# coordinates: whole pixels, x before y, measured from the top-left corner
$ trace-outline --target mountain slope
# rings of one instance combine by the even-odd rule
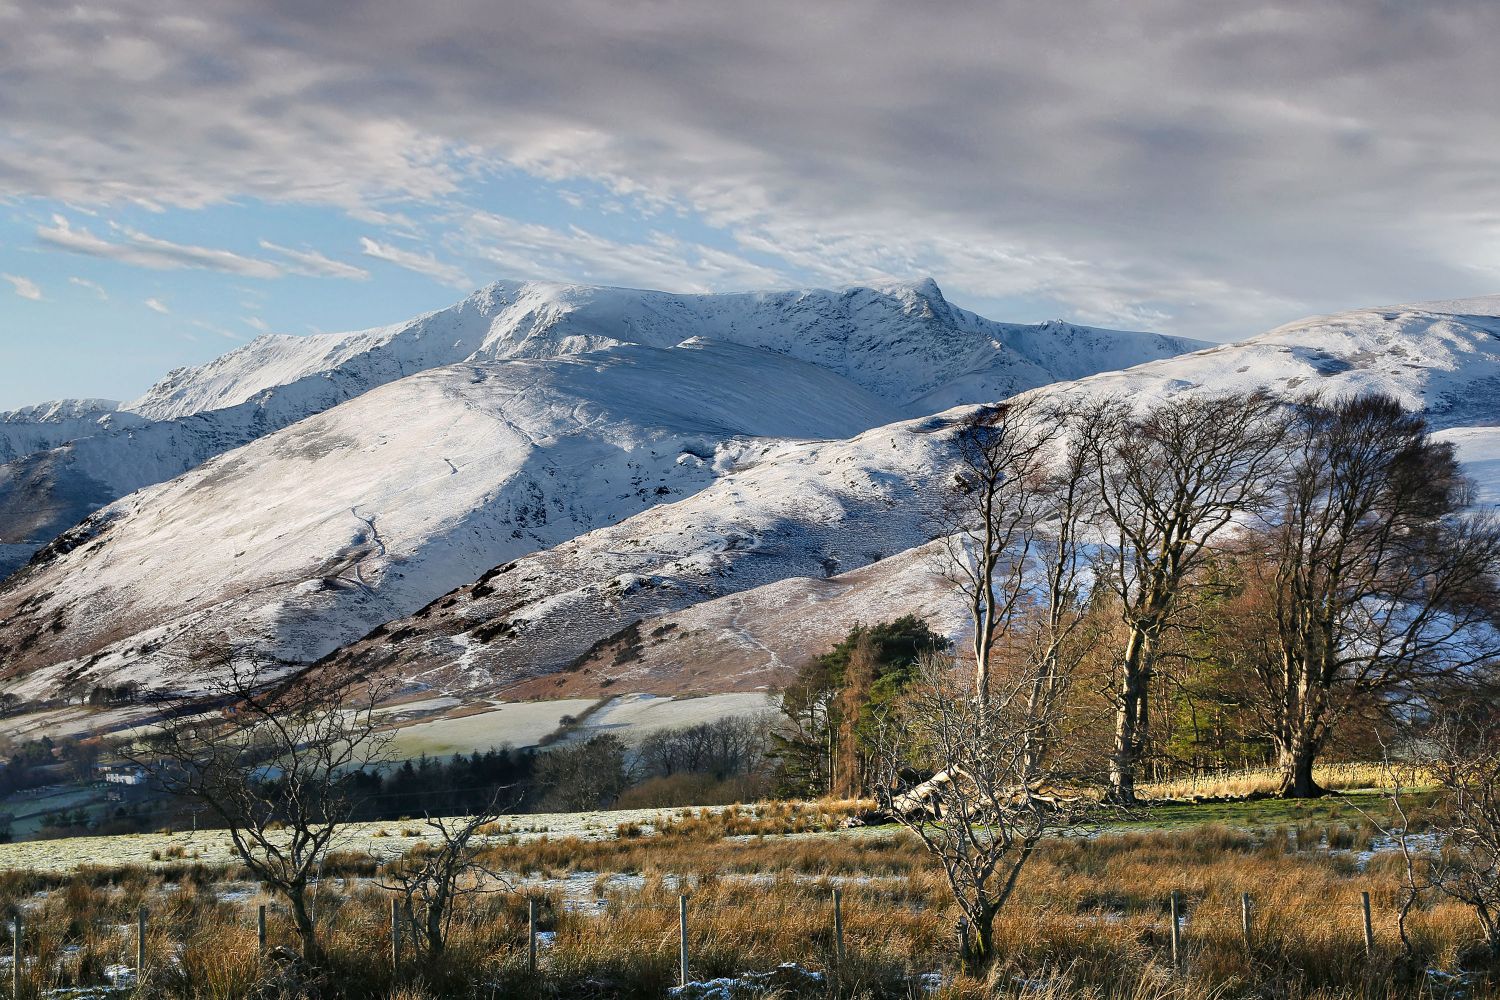
[[[939,484],[952,458],[954,418],[943,415],[878,428],[846,441],[769,444],[751,450],[723,476],[697,494],[505,564],[407,618],[394,622],[333,658],[330,669],[384,669],[407,679],[473,692],[502,690],[534,676],[562,670],[591,647],[644,619],[790,578],[822,577],[869,564],[930,539],[935,531]]]
[[[843,436],[893,418],[887,403],[821,368],[762,351],[698,340],[667,349],[630,346],[567,358],[447,366],[402,379],[215,459],[187,474],[106,507],[0,590],[0,659],[17,690],[35,694],[84,687],[107,678],[192,683],[194,653],[225,635],[255,641],[287,659],[310,660],[506,560],[546,547],[707,485],[757,437]]]
[[[185,473],[211,458],[401,378],[450,364],[569,356],[629,344],[665,349],[696,336],[754,347],[817,365],[891,401],[900,416],[915,416],[962,402],[998,398],[1064,377],[1183,352],[1203,345],[1179,338],[1105,331],[1059,323],[1030,326],[996,323],[948,304],[936,285],[929,281],[878,287],[718,295],[693,295],[543,283],[496,282],[451,307],[393,326],[344,334],[262,337],[206,365],[174,371],[140,398],[92,419],[85,404],[68,420],[29,413],[0,414],[0,579],[16,568],[38,548],[113,499]]]

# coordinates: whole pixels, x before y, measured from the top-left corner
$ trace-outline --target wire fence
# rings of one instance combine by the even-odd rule
[[[128,995],[157,965],[176,963],[179,949],[171,917],[141,904],[130,923],[100,920],[84,928],[72,924],[71,942],[53,940],[29,926],[25,904],[8,907],[9,956],[0,956],[0,965],[9,965],[5,979],[10,1000],[36,1000],[40,997]],[[522,890],[526,903],[524,939],[518,934],[513,947],[524,955],[529,974],[544,972],[554,933],[542,929],[545,908],[592,915],[662,908],[663,901],[599,896],[593,909],[563,898],[560,908],[552,895]],[[263,961],[276,954],[291,955],[282,941],[292,940],[286,907],[264,902],[243,909],[237,922]],[[1191,971],[1192,908],[1183,892],[1174,890],[1163,902],[1161,922],[1171,971],[1181,976]],[[1329,901],[1323,912],[1344,927],[1351,945],[1362,946],[1366,959],[1378,958],[1382,944],[1375,932],[1376,914],[1370,891],[1360,891],[1357,900]],[[393,895],[389,901],[389,919],[378,938],[370,940],[371,954],[384,954],[395,976],[418,960],[419,952],[406,929],[416,924]],[[679,892],[671,906],[675,911],[678,980],[682,985],[692,981],[699,912],[694,909],[692,892]],[[834,886],[827,897],[826,921],[831,938],[831,963],[841,965],[855,955],[845,931],[849,907],[842,889]],[[1276,944],[1263,938],[1254,894],[1244,891],[1239,900],[1239,937],[1247,956]],[[961,917],[952,928],[950,958],[953,968],[962,968],[974,956],[978,943],[969,920]],[[38,987],[38,981],[68,982],[68,988]],[[90,987],[103,991],[80,994],[79,989]],[[76,942],[87,938],[87,950]]]

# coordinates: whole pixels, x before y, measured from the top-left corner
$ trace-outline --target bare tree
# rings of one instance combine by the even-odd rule
[[[972,683],[949,656],[929,653],[921,662],[919,675],[878,728],[876,762],[892,816],[915,835],[942,866],[954,898],[973,930],[971,960],[982,965],[994,958],[993,923],[1014,892],[1020,874],[1047,831],[1071,821],[1071,806],[1051,788],[1057,776],[1034,765],[1028,748],[1039,731],[1057,726],[1060,703],[1036,711],[1032,691],[1034,676],[1025,670],[994,678],[990,698],[980,700]],[[932,775],[914,786],[902,780],[914,773]]]
[[[1114,744],[1110,764],[1110,797],[1121,804],[1134,803],[1136,771],[1149,740],[1149,689],[1162,641],[1191,573],[1203,561],[1215,536],[1240,518],[1252,518],[1264,508],[1272,494],[1271,477],[1280,464],[1286,423],[1276,402],[1263,394],[1181,395],[1139,414],[1118,400],[1092,404],[1077,422],[1080,445],[1091,454],[1105,536],[1096,565],[1100,581],[1114,592],[1126,637],[1116,663]]]
[[[982,701],[989,697],[991,662],[996,643],[1002,640],[1028,595],[1028,567],[1037,539],[1037,530],[1050,480],[1048,462],[1060,429],[1034,399],[978,408],[960,427],[956,436],[958,463],[944,503],[942,530],[947,548],[949,572],[965,601],[972,625],[972,649],[976,673],[975,694]]]
[[[1026,772],[1040,773],[1056,741],[1064,702],[1081,667],[1100,637],[1098,616],[1092,613],[1092,593],[1085,537],[1099,514],[1099,499],[1091,477],[1091,457],[1085,448],[1078,413],[1051,409],[1047,419],[1067,436],[1043,477],[1038,494],[1038,518],[1033,546],[1035,566],[1023,568],[1036,576],[1025,611],[1026,618],[1014,632],[1021,648],[1009,658],[1020,663],[1029,683],[1027,714],[1036,723],[1026,729]]]
[[[1500,565],[1500,522],[1463,513],[1470,492],[1450,446],[1431,441],[1422,416],[1406,413],[1395,399],[1368,394],[1323,405],[1314,398],[1299,406],[1281,516],[1268,538],[1269,564],[1262,564],[1274,651],[1258,667],[1289,798],[1322,794],[1313,777],[1313,763],[1344,708],[1354,698],[1384,697],[1463,672],[1500,653],[1500,633],[1494,629],[1496,602],[1494,576]]]
[[[465,902],[480,894],[509,890],[513,887],[498,874],[480,863],[474,837],[499,818],[499,810],[493,805],[471,816],[456,818],[427,817],[424,821],[434,838],[386,864],[380,872],[380,885],[395,894],[410,931],[409,937],[425,960],[434,960],[443,954],[455,914]]]
[[[1443,841],[1435,851],[1418,854],[1409,840],[1410,819],[1399,782],[1393,782],[1392,799],[1402,825],[1396,833],[1406,864],[1406,890],[1401,909],[1401,933],[1408,950],[1412,947],[1406,931],[1406,916],[1424,894],[1434,891],[1474,910],[1490,962],[1500,964],[1500,709],[1492,699],[1446,709],[1428,733],[1413,743],[1413,762],[1423,768],[1443,791],[1441,807],[1434,815],[1434,828]]]
[[[286,901],[307,962],[316,965],[322,958],[310,899],[321,865],[349,819],[354,806],[346,778],[383,758],[388,739],[380,732],[375,711],[383,690],[346,679],[307,677],[289,681],[272,678],[265,662],[220,650],[213,654],[221,677],[204,696],[181,699],[165,707],[171,722],[163,731],[131,747],[124,755],[152,775],[165,791],[193,800],[224,825],[240,860],[253,876]]]

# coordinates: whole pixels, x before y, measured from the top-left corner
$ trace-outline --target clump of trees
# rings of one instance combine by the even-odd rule
[[[712,722],[652,732],[643,739],[633,754],[632,785],[622,794],[616,804],[621,807],[655,807],[681,805],[714,805],[758,800],[771,795],[774,765],[770,757],[772,724],[768,713],[756,716],[723,718]]]
[[[361,821],[426,815],[441,816],[467,815],[480,812],[499,800],[523,809],[536,799],[534,786],[537,751],[504,747],[444,758],[418,757],[387,767],[357,771],[348,777],[355,805],[353,817]]]
[[[1054,658],[1054,669],[1032,669],[1038,697],[1067,697],[1112,733],[1107,748],[1072,740],[1074,751],[1099,757],[1109,798],[1130,805],[1142,775],[1157,777],[1179,765],[1220,767],[1257,758],[1282,769],[1287,796],[1318,796],[1313,767],[1329,746],[1390,727],[1491,668],[1500,654],[1496,579],[1500,566],[1500,524],[1471,508],[1471,492],[1449,445],[1433,440],[1423,418],[1379,393],[1333,400],[1310,396],[1286,404],[1256,392],[1174,397],[1146,408],[1110,400],[1064,406],[1029,400],[977,410],[957,431],[957,455],[943,526],[955,583],[972,617],[976,696],[983,699],[997,664]]]
[[[524,803],[543,811],[574,811],[609,808],[720,804],[762,798],[771,790],[770,721],[763,717],[729,717],[710,722],[654,731],[633,746],[610,732],[558,745],[536,755],[529,785],[522,788]]]
[[[916,616],[904,616],[893,621],[871,625],[857,624],[835,647],[805,663],[781,693],[781,716],[770,733],[771,751],[779,765],[775,788],[778,794],[788,797],[812,797],[831,794],[854,796],[866,794],[872,787],[875,721],[885,709],[896,701],[917,672],[918,663],[924,654],[948,649],[949,641]]]
[[[620,738],[611,734],[602,734],[577,743],[552,748],[539,759],[534,779],[541,793],[538,806],[544,811],[568,812],[606,808],[612,805],[631,783],[628,748]]]
[[[0,763],[0,795],[72,780],[81,781],[92,780],[100,754],[98,741],[67,738],[56,740],[44,734],[40,739],[26,741],[10,746],[8,753]]]

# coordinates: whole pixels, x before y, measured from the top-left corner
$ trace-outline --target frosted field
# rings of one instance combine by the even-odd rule
[[[578,717],[598,705],[600,700],[584,698],[520,703],[497,703],[493,709],[463,716],[415,723],[394,730],[390,753],[397,759],[411,759],[424,754],[434,757],[509,747],[520,748],[538,745],[542,739],[562,727],[564,717]],[[567,737],[566,742],[578,742],[608,732],[619,736],[634,745],[652,732],[707,723],[728,717],[745,717],[776,710],[775,699],[763,691],[677,698],[647,694],[618,695],[587,716]],[[381,711],[395,713],[411,710],[412,706],[393,706]]]
[[[502,704],[492,710],[466,716],[417,723],[395,730],[390,751],[396,758],[409,759],[422,755],[441,756],[497,749],[503,746],[519,747],[534,746],[546,735],[558,729],[564,716],[577,715],[596,703],[597,699],[568,699],[559,701]]]
[[[86,867],[167,866],[193,862],[209,865],[230,864],[236,861],[228,835],[223,830],[200,830],[196,832],[88,837],[0,845],[0,869],[63,873]],[[548,837],[576,837],[588,840],[612,839],[620,824],[635,824],[650,833],[661,820],[683,811],[679,809],[638,809],[506,816],[499,818],[500,833],[479,840],[488,844],[515,837],[522,841]],[[425,831],[421,818],[352,824],[332,849],[375,854],[382,857],[396,857],[426,839],[415,834]],[[182,858],[167,858],[174,848],[181,848]],[[707,807],[712,813],[733,807]],[[152,859],[155,851],[161,860]]]
[[[605,733],[617,734],[629,744],[637,744],[652,732],[713,722],[727,717],[746,717],[776,710],[777,700],[764,692],[747,692],[677,698],[647,694],[621,695],[594,713],[569,737],[569,741],[583,740]]]

